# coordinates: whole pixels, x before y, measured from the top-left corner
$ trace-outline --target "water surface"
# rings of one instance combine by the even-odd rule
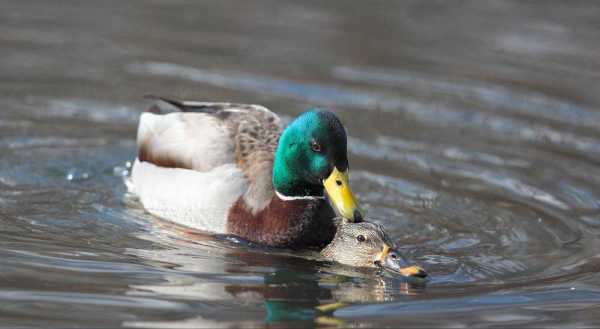
[[[460,327],[468,326],[533,327],[560,325],[572,327],[600,326],[600,131],[600,42],[600,6],[590,2],[521,3],[512,1],[441,3],[436,1],[341,3],[274,1],[248,5],[237,2],[68,2],[4,1],[0,13],[0,75],[0,323],[6,326],[127,327],[387,326]],[[431,276],[426,285],[248,245],[229,238],[216,238],[178,228],[147,214],[126,191],[122,178],[135,154],[135,131],[139,113],[150,104],[142,98],[146,93],[188,99],[262,104],[289,119],[312,105],[334,110],[348,127],[352,184],[370,217],[386,226],[405,255],[427,269]]]

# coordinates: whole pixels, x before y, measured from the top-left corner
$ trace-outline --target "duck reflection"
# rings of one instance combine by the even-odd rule
[[[266,322],[280,326],[291,321],[295,322],[294,326],[298,325],[298,321],[330,325],[344,324],[333,316],[333,312],[350,304],[359,303],[394,301],[422,293],[425,288],[424,281],[406,278],[387,276],[381,271],[370,269],[358,269],[336,264],[294,258],[291,262],[289,257],[275,257],[265,254],[240,251],[233,251],[228,255],[241,260],[250,267],[271,268],[275,271],[264,275],[264,285],[227,284],[224,289],[234,297],[249,296],[259,296],[264,302],[264,306],[267,313]],[[231,273],[238,273],[246,271],[238,266],[227,269]]]
[[[165,279],[167,283],[131,287],[138,291],[151,292],[164,296],[231,305],[231,310],[240,309],[240,305],[257,310],[263,309],[267,313],[263,321],[269,325],[285,326],[312,325],[343,325],[340,319],[335,318],[334,311],[351,304],[393,301],[408,299],[423,292],[426,287],[421,279],[389,275],[378,268],[359,268],[323,261],[317,252],[294,252],[262,248],[227,239],[221,239],[174,227],[162,226],[169,229],[166,244],[176,248],[135,252],[148,265],[166,264]],[[240,323],[233,314],[229,319],[227,314],[196,314],[197,318],[187,320],[205,325],[208,321],[229,322],[233,326]],[[155,236],[149,238],[156,240]]]

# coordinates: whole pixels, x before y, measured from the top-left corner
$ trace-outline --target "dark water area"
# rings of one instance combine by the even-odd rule
[[[18,1],[0,3],[0,325],[6,326],[110,327],[259,327],[264,326],[425,327],[581,327],[600,326],[600,4],[595,2],[439,1],[300,2],[68,1]],[[135,154],[135,134],[138,115],[148,104],[146,93],[185,99],[262,104],[289,119],[312,105],[331,109],[337,113],[348,129],[352,186],[371,218],[385,226],[406,257],[422,265],[431,275],[426,284],[346,267],[182,230],[145,213],[136,199],[127,194],[122,178]]]

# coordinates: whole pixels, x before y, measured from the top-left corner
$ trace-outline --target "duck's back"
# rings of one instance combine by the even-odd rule
[[[155,215],[186,226],[216,233],[227,233],[227,222],[230,210],[241,198],[253,209],[264,208],[274,195],[271,179],[273,154],[281,129],[280,119],[275,114],[261,106],[221,103],[177,102],[177,106],[184,111],[159,114],[146,112],[141,115],[137,135],[138,157],[135,161],[130,179],[130,190],[139,197],[145,209]]]
[[[244,171],[250,170],[253,162],[264,160],[271,161],[282,128],[280,119],[276,114],[261,106],[255,105],[222,103],[178,102],[180,109],[187,110],[162,114],[146,112],[141,115],[137,135],[138,157],[141,161],[150,162],[162,167],[183,168],[199,171],[209,171],[221,165],[229,163],[237,164]]]

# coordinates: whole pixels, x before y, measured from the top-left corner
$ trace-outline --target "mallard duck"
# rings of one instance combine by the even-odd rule
[[[331,242],[324,248],[320,252],[324,259],[333,261],[350,266],[370,268],[379,267],[410,277],[427,277],[426,272],[418,266],[408,264],[394,247],[390,239],[381,225],[369,222],[348,223],[344,221],[341,221],[336,233]]]
[[[315,109],[303,113],[284,128],[281,119],[274,113],[259,105],[178,101],[160,98],[180,110],[165,114],[146,112],[141,115],[137,133],[138,156],[133,165],[129,182],[130,191],[137,195],[145,209],[156,216],[193,228],[209,232],[236,235],[250,241],[269,246],[293,248],[322,247],[331,241],[336,231],[334,221],[335,213],[333,207],[348,221],[361,221],[363,214],[349,186],[346,132],[341,122],[333,112]]]

